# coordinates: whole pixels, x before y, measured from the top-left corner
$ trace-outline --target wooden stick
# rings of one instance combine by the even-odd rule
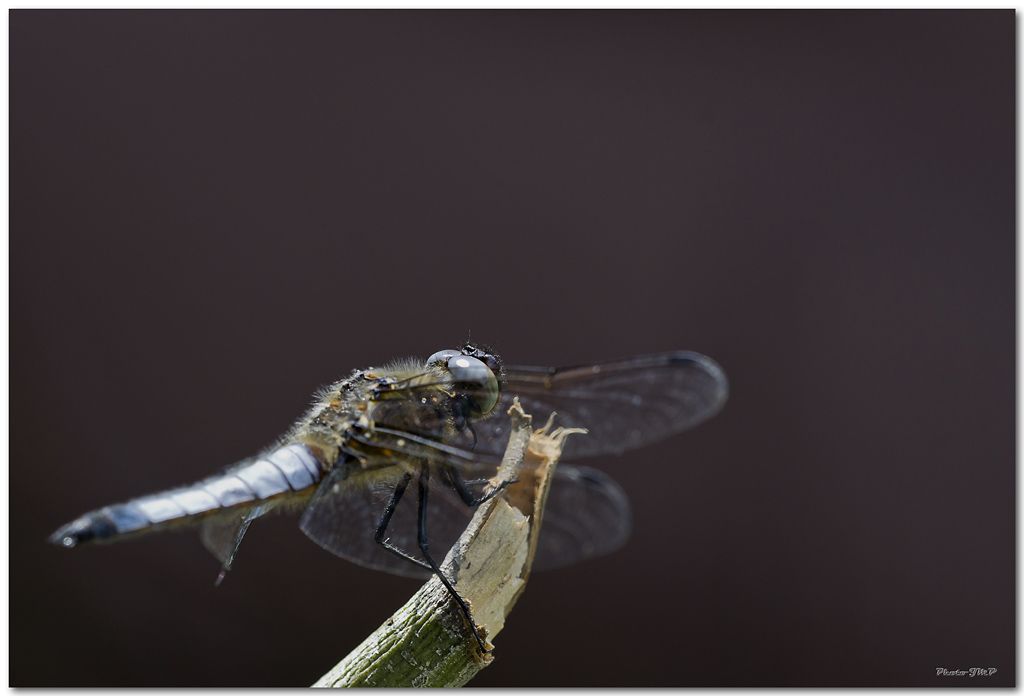
[[[524,413],[517,399],[508,412],[511,422],[510,441],[495,481],[511,475],[519,481],[479,507],[470,523],[446,557],[442,569],[469,605],[481,635],[488,643],[502,630],[507,616],[525,588],[537,545],[543,510],[552,475],[566,437],[582,429],[551,429],[551,420],[541,430],[532,430],[532,417]],[[433,576],[398,611],[312,686],[319,687],[457,687],[465,684],[492,661],[492,653],[482,653],[464,616],[438,579]]]

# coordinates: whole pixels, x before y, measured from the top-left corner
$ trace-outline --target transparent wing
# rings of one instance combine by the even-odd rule
[[[354,462],[336,467],[320,485],[300,519],[301,530],[325,550],[362,566],[402,576],[424,578],[430,576],[430,571],[388,550],[376,540],[375,534],[389,505],[404,482],[406,488],[395,505],[383,539],[405,554],[423,560],[418,544],[418,521],[419,471],[395,464],[366,469]],[[427,497],[427,529],[431,556],[440,563],[470,520],[473,510],[461,501],[439,473],[432,472],[429,478]]]
[[[694,352],[673,352],[571,368],[507,367],[500,402],[486,419],[474,421],[463,431],[438,433],[445,443],[471,452],[478,456],[500,456],[508,440],[509,422],[507,411],[516,396],[537,425],[543,424],[552,412],[557,413],[556,423],[561,426],[586,428],[589,432],[586,436],[570,438],[561,459],[568,460],[607,454],[617,454],[657,441],[695,426],[718,412],[727,398],[728,384],[724,372],[712,359]]]
[[[535,421],[543,422],[553,410],[558,413],[557,422],[561,426],[588,428],[588,435],[569,439],[562,459],[568,459],[618,453],[657,441],[697,425],[719,411],[727,398],[728,384],[723,370],[710,358],[694,352],[675,352],[634,358],[582,367],[556,369],[512,368],[507,369],[503,398],[510,404],[512,397],[518,395],[526,411],[533,414]]]
[[[228,517],[217,517],[206,520],[201,523],[199,532],[201,541],[204,547],[223,565],[229,566],[237,549],[236,540],[240,541],[239,536],[244,534],[243,527],[247,527],[246,522],[247,512],[243,511]]]
[[[516,396],[537,425],[543,424],[552,412],[557,413],[556,423],[561,426],[587,428],[589,434],[568,440],[562,459],[569,460],[607,454],[617,454],[663,439],[692,427],[716,414],[724,404],[728,394],[728,382],[723,370],[710,358],[695,352],[675,352],[629,358],[611,362],[569,368],[507,367],[504,371],[504,382],[499,402],[488,417],[470,421],[467,428],[453,428],[450,414],[439,413],[436,419],[419,418],[411,429],[406,411],[383,412],[378,425],[404,428],[448,451],[459,459],[498,462],[505,449],[510,431],[510,422],[507,412]],[[420,392],[410,388],[408,398],[417,401],[426,397],[432,385],[423,385]]]
[[[407,472],[397,466],[374,470],[344,466],[338,468],[321,483],[300,521],[300,528],[316,543],[333,554],[365,567],[407,577],[428,578],[431,571],[386,549],[375,540],[375,531]],[[631,509],[625,493],[610,477],[595,469],[565,465],[556,469],[545,511],[534,569],[539,571],[558,568],[613,552],[627,541],[631,528]],[[432,475],[428,487],[427,525],[431,555],[440,562],[467,526],[475,510],[459,499],[443,479]],[[405,554],[423,561],[417,539],[418,475],[412,473],[404,493],[395,507],[385,535],[387,541]]]
[[[233,512],[227,516],[215,516],[204,521],[200,527],[200,539],[204,547],[222,563],[222,569],[216,581],[217,586],[222,582],[226,574],[231,568],[243,538],[251,523],[266,511],[262,506],[255,505],[248,508]]]
[[[632,517],[629,501],[624,491],[613,479],[598,470],[587,467],[559,464],[555,470],[543,516],[538,548],[533,567],[537,570],[559,568],[587,559],[611,553],[625,544],[630,534]]]

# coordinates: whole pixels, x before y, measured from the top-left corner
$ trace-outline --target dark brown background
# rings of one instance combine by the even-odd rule
[[[399,606],[417,583],[364,570],[322,553],[286,518],[255,525],[225,586],[213,589],[216,565],[190,533],[68,553],[43,543],[53,528],[89,508],[198,478],[264,447],[303,410],[313,389],[357,367],[454,345],[468,335],[493,344],[512,362],[563,364],[676,348],[701,350],[721,361],[732,381],[732,399],[721,416],[687,435],[599,465],[619,479],[636,505],[635,537],[616,556],[533,578],[477,685],[1010,684],[1014,683],[1014,16],[1012,12],[17,12],[11,14],[11,678],[14,685],[304,685],[315,679]],[[998,667],[991,679],[935,678],[938,668]]]

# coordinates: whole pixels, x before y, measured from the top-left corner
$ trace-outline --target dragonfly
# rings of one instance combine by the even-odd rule
[[[617,454],[666,438],[701,423],[721,410],[729,392],[725,373],[714,360],[696,352],[678,351],[565,368],[509,366],[489,347],[467,341],[460,348],[439,350],[426,359],[400,359],[382,367],[361,369],[319,391],[305,415],[272,447],[201,481],[94,510],[57,529],[49,541],[64,548],[128,539],[163,530],[197,527],[202,543],[222,563],[217,585],[224,579],[253,520],[275,511],[300,513],[299,526],[308,537],[330,553],[369,568],[411,577],[437,576],[460,609],[482,650],[486,651],[468,607],[438,564],[466,527],[475,509],[516,481],[498,474],[511,429],[508,411],[515,400],[540,423],[556,415],[561,427],[586,429],[587,434],[567,440],[562,461]],[[624,545],[631,531],[631,508],[624,490],[607,474],[585,465],[559,464],[553,475],[533,569],[556,568],[609,553]]]

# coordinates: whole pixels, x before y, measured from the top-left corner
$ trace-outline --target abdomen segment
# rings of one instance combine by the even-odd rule
[[[190,525],[222,512],[245,507],[294,492],[309,489],[321,480],[322,472],[319,462],[303,444],[290,444],[240,465],[222,474],[183,488],[169,490],[107,507],[88,513],[57,530],[50,538],[51,543],[70,548],[87,542],[109,540],[177,525]]]

